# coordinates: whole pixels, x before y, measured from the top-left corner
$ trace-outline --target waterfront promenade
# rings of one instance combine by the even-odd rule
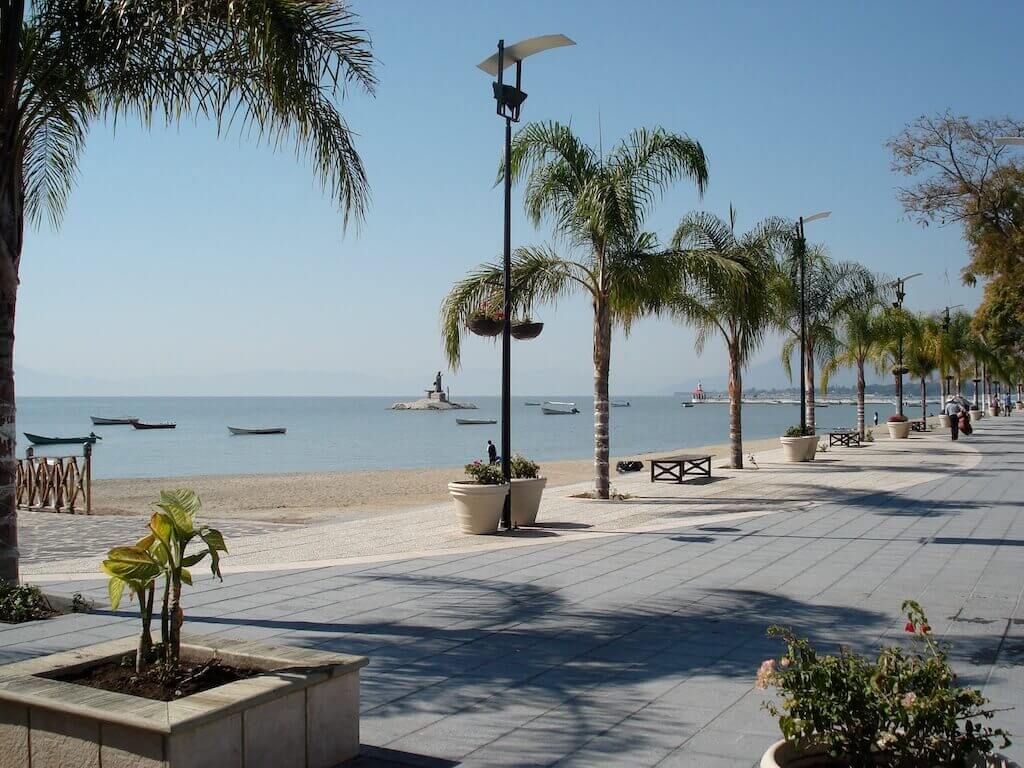
[[[965,683],[981,686],[1000,708],[998,724],[1024,735],[1024,416],[983,420],[972,438],[953,445],[942,433],[828,452],[812,466],[781,465],[766,453],[759,470],[715,473],[723,479],[707,484],[650,486],[645,476],[617,483],[635,498],[620,504],[579,501],[554,493],[541,511],[548,526],[516,536],[470,540],[449,535],[450,509],[430,507],[376,520],[378,545],[367,544],[373,531],[344,526],[241,531],[223,584],[204,579],[185,598],[188,631],[366,654],[372,661],[363,674],[362,740],[367,749],[361,765],[752,766],[778,733],[752,683],[759,662],[781,649],[763,634],[770,623],[787,623],[832,650],[839,641],[863,649],[903,637],[900,601],[911,596],[923,603],[936,633],[955,643],[954,661]],[[63,594],[80,591],[99,602],[98,612],[0,629],[0,659],[13,660],[134,633],[134,617],[105,611],[105,586],[76,559],[40,544],[26,569]],[[1018,761],[1024,753],[1016,743],[1008,753]],[[70,517],[51,526],[75,526]]]

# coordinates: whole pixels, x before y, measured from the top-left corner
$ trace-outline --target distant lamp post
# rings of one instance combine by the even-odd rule
[[[897,401],[897,414],[902,416],[904,412],[903,377],[908,371],[904,366],[904,342],[903,333],[901,328],[898,340],[897,357],[896,366],[893,372],[895,377]],[[895,299],[892,303],[892,307],[897,311],[901,311],[905,297],[905,282],[924,273],[914,273],[897,279],[889,285],[895,289]]]
[[[943,309],[944,316],[942,324],[944,334],[948,337],[951,324],[950,311],[954,309],[960,308],[964,305],[960,305],[948,306]],[[944,399],[944,403],[952,394],[952,390],[951,385],[953,376],[951,371],[945,376],[946,384],[946,393]]]
[[[528,95],[521,89],[522,60],[530,56],[559,47],[576,45],[573,41],[561,34],[534,37],[507,47],[502,39],[498,41],[497,52],[479,64],[478,68],[497,79],[493,84],[493,94],[497,104],[496,113],[505,120],[504,167],[504,265],[503,285],[504,313],[502,336],[502,395],[501,462],[504,481],[507,485],[511,482],[510,391],[510,368],[512,296],[511,275],[511,150],[512,122],[519,122],[521,108]],[[511,492],[506,495],[502,516],[502,524],[507,531],[512,528],[511,511]],[[504,83],[504,70],[515,63],[515,85]]]
[[[801,434],[806,434],[807,428],[806,410],[807,406],[806,379],[807,350],[806,345],[806,286],[805,282],[806,260],[806,241],[804,231],[804,224],[827,218],[831,215],[831,211],[823,211],[806,217],[800,216],[797,224],[796,239],[797,253],[799,268],[800,295],[800,420]]]

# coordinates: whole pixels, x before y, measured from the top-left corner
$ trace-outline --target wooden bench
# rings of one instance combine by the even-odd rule
[[[837,445],[848,447],[860,446],[860,433],[856,430],[838,430],[829,432],[829,447]]]
[[[928,430],[927,420],[919,417],[909,419],[910,427],[911,431],[918,432],[927,432]]]
[[[660,480],[671,480],[678,483],[682,483],[685,475],[690,474],[706,477],[711,477],[711,454],[681,454],[679,455],[651,460],[651,483]]]

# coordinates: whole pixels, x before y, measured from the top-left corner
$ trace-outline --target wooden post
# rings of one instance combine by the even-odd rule
[[[86,514],[91,514],[91,471],[92,449],[92,444],[86,442],[83,447],[84,451],[85,467],[85,482],[84,487],[86,499],[85,498]]]

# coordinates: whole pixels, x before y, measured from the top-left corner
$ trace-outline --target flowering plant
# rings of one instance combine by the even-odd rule
[[[500,464],[489,464],[478,460],[464,466],[466,474],[473,478],[476,483],[486,485],[501,485],[504,481]]]
[[[815,434],[806,428],[802,428],[798,425],[788,427],[784,434],[785,437],[797,437],[810,436]]]
[[[900,414],[895,414],[887,417],[887,422],[892,423],[902,423],[908,421],[908,417],[904,415]]]
[[[513,455],[510,464],[511,474],[512,478],[519,479],[534,479],[538,477],[540,468],[537,463],[517,453]]]
[[[764,706],[778,721],[784,739],[824,749],[831,758],[853,768],[947,766],[964,766],[980,755],[990,755],[999,739],[1003,749],[1010,744],[1007,733],[978,721],[992,718],[994,713],[979,690],[959,687],[948,663],[947,648],[935,641],[921,605],[908,599],[901,608],[907,617],[906,630],[911,636],[911,649],[885,645],[873,660],[842,646],[838,655],[818,655],[807,640],[795,637],[789,628],[770,626],[768,636],[781,637],[788,649],[783,657],[764,661],[757,673],[757,688],[776,687],[782,695],[782,703],[768,702]]]
[[[482,302],[469,316],[468,320],[479,319],[484,319],[499,322],[504,320],[505,316],[503,306],[503,300],[499,297],[494,296]]]

